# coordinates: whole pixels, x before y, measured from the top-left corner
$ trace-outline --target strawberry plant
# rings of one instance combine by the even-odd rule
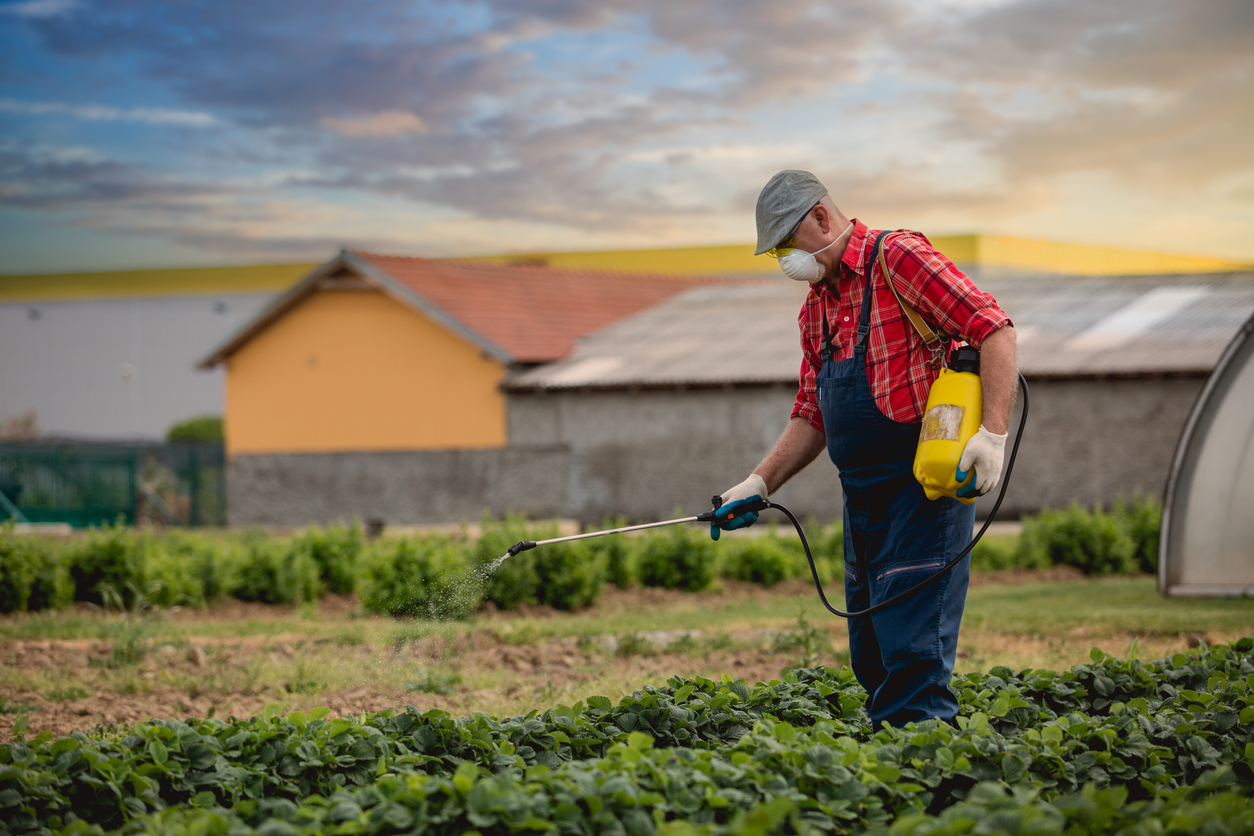
[[[872,730],[862,706],[865,696],[847,670],[800,669],[767,684],[677,678],[615,701],[602,697],[509,719],[408,709],[334,720],[325,709],[281,717],[273,709],[248,720],[149,721],[121,735],[94,740],[80,734],[0,745],[0,833],[426,833],[758,833],[899,831],[908,833],[991,832],[1158,832],[1162,829],[1250,833],[1254,774],[1254,637],[1226,646],[1205,647],[1155,662],[1116,659],[1095,650],[1090,663],[1059,673],[1002,669],[954,678],[963,710],[954,726],[933,722]]]

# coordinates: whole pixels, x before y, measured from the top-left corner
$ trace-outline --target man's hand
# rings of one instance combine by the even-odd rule
[[[955,476],[959,482],[965,481],[971,468],[975,468],[975,477],[970,484],[959,489],[957,493],[959,497],[967,498],[983,495],[992,491],[1000,482],[1007,433],[994,434],[982,426],[968,442],[961,457]]]
[[[716,521],[711,523],[710,537],[717,542],[720,536],[720,530],[734,530],[752,525],[758,518],[758,514],[755,510],[744,513],[737,513],[738,508],[751,502],[767,499],[769,494],[765,481],[757,473],[753,473],[741,483],[727,490],[721,495],[723,503],[716,511]]]

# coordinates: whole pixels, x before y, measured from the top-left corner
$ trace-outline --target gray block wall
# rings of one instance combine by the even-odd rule
[[[742,480],[768,451],[788,421],[795,390],[781,385],[723,389],[510,393],[508,403],[510,447],[496,450],[240,455],[229,464],[228,499],[230,524],[296,525],[377,516],[393,524],[474,522],[487,511],[497,515],[518,511],[532,517],[565,517],[596,525],[605,517],[622,515],[637,522],[705,511],[710,497]],[[1204,378],[1038,380],[1031,382],[1031,413],[1015,474],[999,518],[1007,519],[1072,502],[1112,504],[1117,496],[1140,492],[1161,496],[1176,441]],[[803,518],[832,519],[840,515],[840,491],[837,471],[824,454],[773,496]]]

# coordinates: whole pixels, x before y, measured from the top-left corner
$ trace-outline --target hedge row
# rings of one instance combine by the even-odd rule
[[[610,537],[549,546],[525,552],[492,568],[513,542],[559,536],[555,526],[512,518],[502,521],[485,520],[480,539],[438,534],[382,539],[366,544],[359,524],[313,527],[292,538],[263,533],[195,532],[175,529],[162,533],[109,525],[69,540],[15,534],[11,526],[0,527],[0,612],[34,611],[82,601],[100,604],[106,585],[121,593],[127,606],[138,593],[159,605],[197,605],[224,598],[286,605],[315,599],[327,592],[359,594],[365,607],[374,612],[442,619],[461,619],[487,601],[501,608],[540,604],[567,610],[591,605],[607,582],[623,587],[646,585],[695,590],[705,588],[717,575],[769,585],[809,571],[798,542],[781,531],[754,538],[729,538],[717,547],[699,527],[678,526],[637,537]],[[821,554],[839,553],[840,533],[839,527],[814,532]],[[840,563],[819,558],[823,579],[839,574]]]
[[[702,526],[675,526],[635,536],[614,536],[540,547],[496,564],[513,542],[557,537],[556,527],[511,518],[501,521],[485,520],[480,539],[443,535],[381,539],[367,545],[358,524],[309,529],[292,538],[254,532],[239,534],[171,530],[161,535],[112,525],[67,541],[14,534],[11,527],[0,528],[0,612],[33,611],[80,601],[100,603],[106,584],[129,598],[142,591],[157,605],[197,604],[227,597],[276,604],[313,600],[326,592],[359,594],[365,607],[374,612],[442,619],[462,619],[486,601],[504,609],[537,604],[567,610],[591,605],[607,582],[622,588],[641,585],[700,591],[719,576],[768,586],[810,573],[799,541],[791,530],[777,527],[758,537],[726,537],[715,544]],[[1020,538],[988,538],[977,545],[972,557],[974,569],[1037,568],[1066,563],[1093,574],[1146,571],[1155,569],[1160,508],[1154,501],[1138,497],[1130,504],[1120,501],[1110,513],[1075,506],[1026,519]],[[842,577],[842,531],[837,525],[814,529],[808,534],[824,582]],[[606,520],[605,528],[626,524],[620,520]]]
[[[1093,653],[1093,662],[1062,673],[1000,669],[962,677],[957,727],[931,721],[902,729],[872,730],[862,706],[865,695],[845,670],[803,670],[751,689],[745,682],[673,679],[665,688],[647,688],[613,705],[606,697],[504,720],[480,714],[455,720],[443,712],[387,711],[351,719],[329,719],[325,709],[283,718],[271,711],[251,720],[150,721],[118,737],[95,740],[81,734],[0,746],[0,834],[36,831],[159,833],[602,833],[631,834],[857,832],[893,827],[895,832],[1113,832],[1148,821],[1128,832],[1187,832],[1196,823],[1208,824],[1201,832],[1250,832],[1254,769],[1254,641],[1249,639],[1146,663]]]

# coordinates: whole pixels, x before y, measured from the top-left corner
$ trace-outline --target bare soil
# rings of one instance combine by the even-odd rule
[[[613,698],[676,675],[717,678],[726,673],[752,683],[778,678],[783,667],[797,664],[798,650],[773,651],[773,630],[743,622],[741,611],[755,603],[814,595],[810,580],[802,577],[770,589],[725,580],[717,590],[694,594],[653,588],[623,590],[607,587],[592,608],[577,615],[600,619],[627,612],[656,614],[652,622],[665,631],[668,610],[695,605],[727,614],[720,622],[726,635],[663,647],[674,635],[649,644],[605,636],[607,643],[569,638],[535,638],[531,630],[568,615],[541,606],[506,612],[481,612],[472,630],[464,625],[413,640],[404,637],[404,623],[384,619],[356,620],[358,605],[354,597],[329,596],[308,613],[310,630],[303,633],[292,608],[230,601],[204,610],[187,609],[170,616],[180,631],[177,641],[157,635],[149,652],[136,662],[109,667],[109,644],[93,639],[0,640],[0,740],[10,740],[15,721],[25,716],[28,734],[115,729],[153,718],[252,716],[271,703],[286,711],[327,705],[337,716],[412,705],[420,709],[439,708],[458,716],[478,711],[509,715],[575,702],[597,693]],[[1063,635],[966,634],[960,639],[959,670],[976,670],[995,664],[1042,667],[1065,666],[1087,658],[1087,648],[1096,644],[1113,653],[1125,653],[1134,635],[1090,635],[1082,628]],[[972,586],[1069,581],[1082,577],[1073,569],[1058,567],[1043,571],[975,574]],[[1218,637],[1203,635],[1140,636],[1141,658],[1155,658]],[[844,621],[833,619],[820,624],[837,652],[823,656],[825,664],[838,664],[847,636]],[[223,636],[223,625],[252,623],[242,636]],[[450,693],[430,693],[433,684],[449,686]],[[346,635],[329,639],[328,628]]]

